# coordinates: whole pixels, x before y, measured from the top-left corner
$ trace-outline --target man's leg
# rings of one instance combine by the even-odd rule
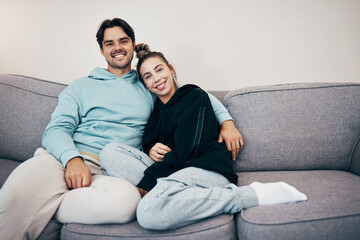
[[[135,219],[136,208],[141,198],[139,193],[135,187],[130,182],[120,178],[103,175],[99,165],[93,162],[85,161],[86,164],[90,167],[92,174],[92,181],[89,187],[80,188],[72,190],[66,193],[62,202],[55,216],[57,220],[63,223],[73,222],[87,224],[121,223],[126,223]]]
[[[111,143],[106,145],[100,154],[101,167],[105,175],[113,176],[124,179],[130,182],[135,186],[140,182],[144,175],[144,171],[155,162],[149,156],[141,151],[127,145],[119,143]]]
[[[241,187],[229,183],[227,179],[218,173],[197,168],[191,167],[180,170],[166,178],[158,179],[158,183],[140,202],[138,206],[137,213],[138,222],[145,228],[149,229],[160,230],[175,229],[198,221],[205,218],[226,213],[233,214],[243,209],[258,205],[256,193],[252,188],[247,186]]]
[[[19,165],[11,174],[3,186],[0,191],[0,239],[5,240],[36,239],[41,233],[52,217],[62,200],[64,193],[68,191],[64,178],[64,169],[61,163],[51,155],[42,149],[38,149],[34,157]]]

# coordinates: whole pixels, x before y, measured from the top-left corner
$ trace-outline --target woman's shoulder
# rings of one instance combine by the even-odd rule
[[[182,86],[177,90],[178,94],[178,95],[193,96],[198,96],[206,92],[198,86],[193,84],[187,84]]]

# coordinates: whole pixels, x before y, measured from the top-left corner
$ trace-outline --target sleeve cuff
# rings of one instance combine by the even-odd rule
[[[78,157],[82,158],[84,162],[84,158],[83,157],[78,151],[74,150],[69,150],[65,152],[61,155],[60,161],[65,168],[66,166],[66,165],[69,161],[70,160],[73,158]]]
[[[157,179],[151,176],[147,175],[145,175],[142,179],[137,186],[138,187],[143,189],[147,191],[150,191],[156,184],[157,183]]]
[[[216,117],[220,125],[225,121],[229,120],[233,120],[229,113],[223,113],[216,115]]]

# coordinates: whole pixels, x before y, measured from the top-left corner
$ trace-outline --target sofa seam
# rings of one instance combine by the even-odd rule
[[[69,84],[60,83],[47,80],[41,79],[34,77],[22,75],[16,74],[8,74],[6,75],[18,77],[28,78],[30,79],[39,81],[44,82],[51,84],[54,84],[62,86],[66,86]]]
[[[360,214],[354,214],[341,216],[331,217],[320,218],[308,220],[295,221],[291,221],[280,223],[275,223],[277,224],[271,223],[257,223],[253,221],[245,220],[247,219],[243,218],[243,210],[240,215],[241,218],[246,222],[254,225],[265,226],[272,226],[288,224],[304,223],[309,222],[313,222],[326,220],[337,219],[353,217],[360,216]]]
[[[348,161],[348,165],[346,169],[346,171],[349,171],[350,169],[353,158],[355,151],[356,148],[360,141],[360,135],[359,135],[352,149],[349,160]]]
[[[26,89],[20,87],[5,83],[0,83],[2,85],[9,86],[7,87],[12,87],[16,89],[22,90],[23,91],[32,93],[37,95],[44,96],[52,98],[58,98],[58,96],[53,96],[45,94],[44,94],[37,92]]]
[[[155,237],[160,238],[164,238],[176,236],[184,236],[190,234],[198,233],[201,232],[205,232],[210,229],[212,230],[218,228],[219,228],[228,224],[235,220],[234,215],[231,215],[231,217],[229,220],[222,224],[214,227],[208,227],[201,230],[197,230],[189,232],[185,232],[180,234],[172,233],[174,234],[167,234],[162,231],[158,231],[154,230],[153,232],[160,232],[165,234],[167,235],[159,235]],[[72,233],[81,235],[83,236],[88,235],[90,234],[88,233],[84,233],[77,231],[71,230],[71,234]],[[126,235],[121,237],[134,238],[139,238],[139,235]],[[155,236],[155,234],[149,234],[145,235],[141,235],[141,238],[143,238]],[[105,235],[106,237],[117,238],[119,237],[117,236]],[[93,236],[99,236],[99,234],[96,234],[92,233],[89,235]],[[64,224],[63,228],[70,230],[71,229],[69,229],[65,227],[69,224]],[[103,234],[100,235],[103,236]]]
[[[268,93],[273,92],[292,91],[306,90],[315,89],[329,88],[333,88],[342,87],[340,88],[347,87],[360,87],[360,84],[353,83],[349,83],[349,84],[332,85],[324,86],[309,86],[308,88],[304,87],[291,88],[277,89],[265,90],[267,89],[261,90],[255,90],[246,92],[238,93],[234,95],[229,97],[225,96],[224,99],[224,104],[228,104],[227,103],[231,98],[235,97],[240,96],[257,93]],[[286,86],[284,85],[272,85],[275,86]],[[230,94],[230,93],[231,92],[227,93]]]

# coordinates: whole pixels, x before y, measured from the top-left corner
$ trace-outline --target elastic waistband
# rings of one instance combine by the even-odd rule
[[[97,155],[90,153],[81,151],[79,152],[83,155],[86,155],[90,157],[96,159],[94,160],[100,161],[99,155],[98,157]]]

